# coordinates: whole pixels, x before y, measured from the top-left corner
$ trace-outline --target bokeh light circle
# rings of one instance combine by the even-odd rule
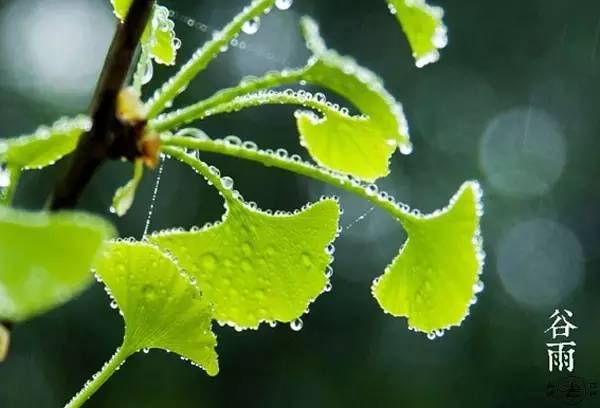
[[[510,110],[495,117],[488,125],[483,135],[480,146],[480,165],[491,185],[498,191],[506,195],[520,197],[538,196],[548,192],[560,177],[566,164],[566,142],[560,125],[552,116],[541,110],[531,107],[524,107]]]
[[[583,251],[580,242],[573,232],[566,227],[552,220],[537,218],[521,222],[511,227],[500,240],[496,249],[497,263],[497,269],[504,287],[509,294],[518,302],[532,308],[554,307],[558,305],[576,289],[580,286],[584,278]]]
[[[102,2],[70,0],[21,0],[10,3],[0,17],[0,49],[4,56],[11,56],[4,59],[6,65],[1,79],[2,85],[27,94],[33,94],[63,104],[80,103],[88,99],[97,80],[116,22],[110,11],[110,3],[103,6]]]

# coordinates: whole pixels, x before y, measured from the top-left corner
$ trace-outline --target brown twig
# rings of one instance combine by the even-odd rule
[[[83,191],[98,168],[105,160],[124,157],[133,161],[138,155],[137,145],[139,130],[120,121],[116,116],[116,99],[125,82],[141,37],[151,15],[154,0],[133,0],[131,7],[125,21],[119,24],[106,59],[90,108],[92,127],[90,131],[83,135],[75,152],[71,155],[65,176],[59,179],[55,186],[50,205],[51,210],[67,209],[74,207]]]

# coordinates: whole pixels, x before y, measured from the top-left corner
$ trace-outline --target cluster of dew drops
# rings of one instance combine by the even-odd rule
[[[258,32],[260,28],[260,17],[254,17],[253,19],[246,21],[242,27],[242,31],[248,35],[252,35]],[[276,0],[275,5],[277,9],[282,10],[286,10],[290,8],[293,4],[293,0]],[[267,14],[271,11],[268,8],[265,13]]]
[[[71,132],[80,131],[82,132],[91,130],[91,120],[85,116],[81,115],[74,118],[63,117],[59,119],[51,126],[40,126],[32,135],[23,137],[23,143],[27,144],[30,138],[39,139],[48,139],[54,135],[59,134],[67,134]],[[4,163],[0,162],[0,197],[3,197],[5,190],[9,188],[11,183],[11,169]],[[5,154],[9,147],[7,141],[0,141],[0,157]],[[18,146],[20,137],[12,141]],[[40,170],[43,166],[39,166],[34,168]],[[54,160],[47,165],[55,164]]]
[[[304,162],[300,156],[296,154],[289,156],[285,149],[278,149],[274,151],[270,149],[261,150],[253,141],[242,141],[236,136],[227,136],[226,138],[213,140],[213,142],[225,145],[230,148],[241,148],[276,158],[276,159],[290,161],[298,165],[322,172],[334,177],[344,185],[349,183],[356,188],[362,188],[368,197],[375,197],[378,201],[391,204],[400,212],[420,217],[435,217],[445,210],[438,210],[431,214],[424,216],[416,209],[411,210],[408,205],[397,202],[392,195],[378,189],[376,184],[365,184],[351,175],[345,175]],[[287,96],[295,96],[301,99],[307,100],[311,99],[315,102],[325,104],[329,107],[347,116],[348,110],[327,102],[324,94],[320,93],[313,95],[305,91],[296,91],[289,89],[283,92],[269,91],[245,97],[249,99],[253,98],[257,99],[275,97],[279,94]],[[251,209],[258,210],[258,205],[253,202],[245,202],[239,192],[233,189],[233,179],[224,175],[220,179],[223,187],[229,190],[233,190],[234,196]],[[258,32],[260,28],[260,17],[256,17],[244,23],[242,30],[245,34],[252,35]],[[294,0],[277,0],[275,6],[280,10],[288,10],[292,5]],[[299,318],[290,323],[291,330],[298,331],[303,328],[303,319]],[[328,292],[333,288],[329,280],[334,270],[328,264],[326,274],[329,279],[323,291]],[[399,146],[402,154],[411,154],[412,148],[410,142]],[[427,334],[428,339],[433,339],[443,336],[445,330],[438,330]],[[484,288],[483,282],[479,280],[474,286],[475,294],[480,293]],[[330,243],[326,249],[326,253],[333,259],[334,246]],[[199,131],[193,135],[200,139],[209,139],[203,132]],[[185,129],[177,133],[189,135],[195,129]],[[479,204],[477,210],[478,215],[482,214],[483,210]],[[219,176],[217,168],[211,167],[212,172]],[[479,250],[478,257],[483,261],[483,252]],[[285,215],[285,212],[277,211],[274,215]],[[213,223],[207,223],[202,229],[211,227]],[[273,214],[272,210],[265,210],[265,214]],[[197,155],[197,150],[192,150],[192,155]],[[276,322],[268,323],[274,328]],[[191,230],[197,231],[201,228],[195,227]],[[475,303],[477,298],[475,296],[471,303]],[[267,9],[264,14],[268,14],[271,10]],[[481,240],[478,235],[474,240]],[[237,102],[244,102],[240,98]],[[391,143],[397,143],[393,139]],[[299,213],[300,209],[294,212]]]

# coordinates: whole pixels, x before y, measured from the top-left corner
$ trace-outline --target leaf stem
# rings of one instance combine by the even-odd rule
[[[5,189],[2,196],[0,196],[0,205],[8,206],[12,205],[13,199],[16,192],[19,180],[22,173],[22,169],[17,166],[10,166],[6,169],[9,171],[9,184]]]
[[[378,191],[374,184],[365,184],[353,178],[331,171],[301,160],[284,157],[266,151],[249,148],[225,142],[221,140],[201,139],[183,136],[166,136],[162,135],[163,152],[170,155],[175,150],[178,156],[187,154],[171,147],[176,147],[220,154],[252,161],[260,163],[268,167],[276,167],[323,182],[353,193],[383,209],[401,222],[405,227],[414,221],[417,217],[411,213],[407,205],[396,202],[391,195]]]
[[[244,81],[240,85],[233,87],[224,89],[216,93],[212,96],[204,100],[179,110],[162,115],[150,121],[149,125],[159,133],[179,127],[204,118],[208,116],[207,112],[223,104],[229,103],[237,97],[261,90],[301,81],[306,69],[301,68],[294,70],[290,70],[279,72],[271,72],[260,78]]]
[[[122,345],[116,352],[109,361],[104,364],[100,371],[93,375],[92,379],[87,382],[84,386],[65,406],[65,408],[76,408],[80,407],[95,394],[98,390],[120,367],[132,353],[129,349]]]
[[[280,72],[271,72],[260,78],[255,78],[244,81],[238,86],[224,89],[216,93],[212,96],[195,104],[190,105],[184,108],[158,117],[150,121],[148,124],[158,132],[162,132],[179,127],[197,120],[203,119],[210,110],[225,103],[229,103],[237,97],[261,90],[301,81],[305,72],[304,68],[293,70],[287,70]]]
[[[148,103],[148,118],[154,118],[159,114],[183,91],[199,72],[203,70],[213,58],[221,52],[224,47],[228,47],[230,41],[235,35],[241,31],[244,24],[260,15],[275,4],[275,0],[254,0],[250,6],[248,6],[220,31],[213,34],[213,38],[196,51],[187,63],[183,65],[177,74],[170,79],[160,88],[156,91],[154,95]]]
[[[217,170],[212,169],[211,167],[204,162],[194,157],[190,157],[186,152],[179,148],[168,146],[162,146],[162,152],[189,165],[204,177],[209,183],[215,187],[228,202],[236,202],[233,191],[229,188],[226,187]]]
[[[146,46],[142,46],[139,59],[133,76],[133,86],[136,91],[141,94],[141,91],[144,84],[145,77],[148,69],[153,69],[151,64],[153,63],[151,57],[150,53]],[[150,68],[147,67],[150,66]]]

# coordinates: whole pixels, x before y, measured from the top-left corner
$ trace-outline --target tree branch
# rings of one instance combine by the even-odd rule
[[[154,0],[133,0],[132,4],[125,21],[119,24],[106,59],[90,108],[90,113],[92,120],[92,129],[83,135],[75,152],[71,155],[65,176],[56,183],[49,208],[56,210],[71,208],[75,206],[81,194],[100,165],[107,159],[125,157],[130,160],[136,159],[137,151],[137,137],[140,129],[122,123],[116,116],[116,98],[126,79],[142,34],[151,15]]]

